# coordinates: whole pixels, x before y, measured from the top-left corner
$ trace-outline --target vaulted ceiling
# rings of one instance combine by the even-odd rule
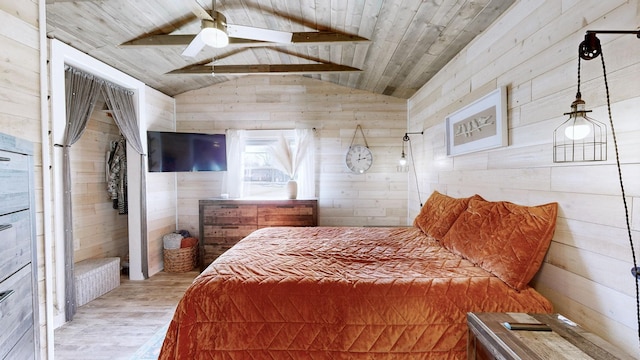
[[[46,9],[48,37],[57,39],[118,69],[171,96],[250,74],[299,74],[349,87],[401,98],[409,98],[468,43],[501,15],[516,0],[237,0],[218,0],[215,4],[207,0],[47,0]],[[192,36],[180,38],[174,35],[195,35],[201,30],[201,22],[194,9],[211,10],[214,4],[217,11],[224,15],[228,24],[248,26],[294,33],[293,43],[257,43],[231,37],[229,46],[222,48],[206,47],[194,57],[181,55]]]

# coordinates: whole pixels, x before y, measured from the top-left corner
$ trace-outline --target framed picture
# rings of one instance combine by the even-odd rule
[[[506,87],[501,87],[477,100],[463,108],[449,115],[446,119],[446,137],[447,155],[452,156],[504,146],[508,146],[508,134],[506,100]]]

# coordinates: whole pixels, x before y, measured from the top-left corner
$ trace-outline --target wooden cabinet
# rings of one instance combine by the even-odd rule
[[[278,226],[317,226],[317,200],[218,200],[199,200],[200,230],[200,262],[202,270],[218,257],[218,256],[255,230],[260,228]]]
[[[4,134],[0,134],[0,194],[0,314],[0,359],[32,359],[39,358],[39,322],[37,312],[38,308],[35,222],[34,199],[33,156],[31,143]]]
[[[467,320],[469,328],[467,353],[469,359],[479,360],[494,359],[508,360],[517,359],[543,359],[547,360],[558,359],[574,360],[579,359],[603,360],[618,359],[632,359],[632,357],[624,353],[616,347],[568,320],[565,320],[557,314],[491,313],[468,313]],[[509,330],[503,325],[505,322],[547,324],[552,331]]]

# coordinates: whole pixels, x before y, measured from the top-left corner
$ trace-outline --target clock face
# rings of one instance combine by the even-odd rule
[[[346,165],[352,172],[357,173],[363,173],[367,171],[372,165],[373,161],[373,156],[371,150],[367,147],[363,145],[352,145],[349,149],[346,155]]]

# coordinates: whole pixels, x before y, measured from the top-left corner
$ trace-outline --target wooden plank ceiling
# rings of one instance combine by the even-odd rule
[[[297,39],[308,38],[307,42],[300,40],[292,44],[240,44],[248,41],[233,39],[230,46],[217,49],[206,47],[194,58],[182,56],[185,45],[154,46],[154,35],[175,35],[198,34],[201,24],[187,1],[195,1],[209,11],[213,4],[207,0],[46,0],[47,34],[84,52],[140,80],[163,93],[172,96],[191,90],[230,80],[234,77],[268,73],[283,74],[294,73],[353,88],[408,99],[469,42],[502,14],[515,0],[324,0],[217,0],[214,8],[225,16],[228,23],[297,33],[332,32],[333,39],[298,35]],[[143,43],[143,46],[125,46],[126,43]],[[349,41],[360,37],[365,41]],[[348,41],[335,41],[339,37]]]

